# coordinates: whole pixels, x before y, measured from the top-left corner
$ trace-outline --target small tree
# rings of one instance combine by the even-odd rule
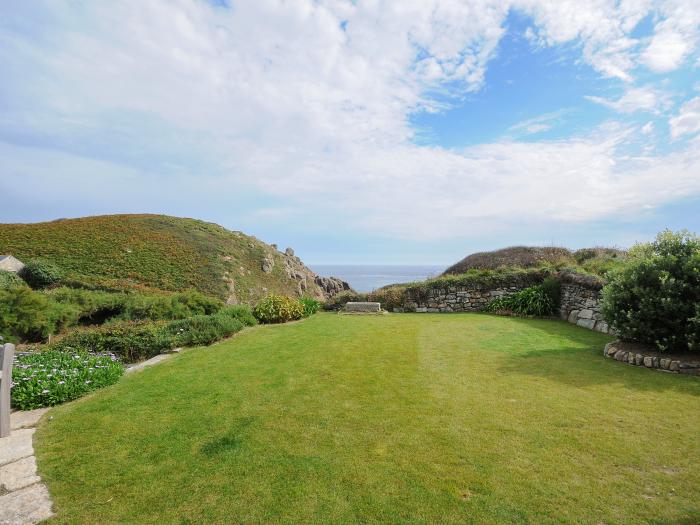
[[[41,259],[32,259],[26,264],[19,273],[21,278],[34,289],[40,289],[45,288],[60,281],[63,276],[63,271],[57,265]]]
[[[603,311],[606,320],[624,339],[653,344],[663,351],[700,351],[700,237],[687,231],[676,233],[667,230],[660,233],[653,243],[635,245],[630,252],[628,260],[623,267],[608,274],[608,282],[603,291],[604,300]]]

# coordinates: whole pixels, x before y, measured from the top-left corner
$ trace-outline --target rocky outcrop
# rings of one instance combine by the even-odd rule
[[[314,281],[323,291],[326,297],[331,297],[336,294],[345,291],[351,291],[352,289],[348,283],[336,277],[325,277],[316,275]]]

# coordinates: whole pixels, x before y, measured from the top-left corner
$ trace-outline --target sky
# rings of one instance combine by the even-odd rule
[[[0,6],[0,222],[30,222],[109,213],[162,213],[208,220],[282,246],[292,246],[305,262],[313,264],[450,264],[472,252],[514,245],[625,246],[650,239],[662,228],[700,230],[700,5],[697,0],[254,0],[4,0]]]

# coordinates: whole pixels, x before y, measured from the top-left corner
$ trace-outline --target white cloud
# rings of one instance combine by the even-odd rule
[[[515,135],[526,135],[535,134],[550,130],[562,122],[563,118],[572,111],[566,108],[558,111],[545,114],[519,122],[510,127],[509,131]]]
[[[683,135],[700,132],[700,97],[696,97],[682,105],[677,115],[669,120],[669,124],[672,138],[675,139]]]
[[[664,109],[668,108],[670,101],[668,96],[652,88],[645,87],[639,88],[629,88],[621,97],[616,100],[595,96],[586,96],[585,98],[591,101],[608,107],[620,113],[630,113],[638,111],[644,111],[657,113]]]
[[[661,18],[655,25],[653,37],[641,56],[641,61],[652,70],[658,72],[668,72],[679,68],[690,54],[695,50],[698,42],[698,30],[700,26],[700,12],[696,0],[669,0],[659,3],[658,8]]]
[[[417,0],[397,2],[293,1],[239,2],[230,11],[187,0],[139,2],[64,2],[28,3],[12,0],[13,15],[0,30],[0,65],[5,75],[1,86],[0,131],[6,168],[1,185],[12,185],[14,194],[38,184],[64,198],[103,200],[139,195],[137,202],[157,201],[159,197],[174,202],[221,200],[248,191],[260,191],[282,203],[281,210],[307,209],[382,233],[410,237],[450,235],[491,227],[499,221],[589,221],[646,205],[654,206],[700,190],[697,143],[668,157],[626,159],[631,132],[613,127],[555,142],[525,143],[509,140],[458,150],[414,145],[409,116],[417,110],[439,111],[445,98],[455,100],[483,86],[486,70],[501,37],[509,6],[506,2]],[[604,75],[630,80],[638,44],[628,34],[650,7],[644,2],[541,2],[514,0],[512,5],[534,15],[535,33],[544,45],[580,42],[583,58]],[[598,100],[622,112],[663,107],[661,98],[632,88],[620,100]],[[556,124],[560,115],[549,115],[517,124],[511,131],[534,134]],[[270,206],[262,203],[257,215],[270,217]],[[22,140],[31,136],[31,150]]]

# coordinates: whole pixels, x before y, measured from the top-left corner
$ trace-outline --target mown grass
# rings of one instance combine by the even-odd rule
[[[116,385],[51,412],[52,420],[44,418],[35,438],[40,473],[47,482],[55,502],[56,523],[556,523],[696,523],[700,517],[700,446],[696,437],[700,424],[700,382],[693,378],[655,372],[603,359],[601,350],[608,337],[558,321],[505,318],[476,314],[407,314],[372,317],[320,314],[300,323],[252,328],[218,345],[184,352],[169,362],[125,378]]]
[[[68,279],[102,288],[176,291],[194,289],[226,300],[232,292],[225,279],[233,280],[235,284],[234,292],[238,301],[253,302],[265,295],[263,288],[279,293],[296,294],[296,282],[288,280],[283,271],[282,255],[255,238],[199,220],[158,215],[106,215],[31,224],[0,224],[0,254],[10,253],[22,260],[40,257],[55,263],[68,272]],[[270,274],[262,271],[262,261],[268,253],[277,263]]]

